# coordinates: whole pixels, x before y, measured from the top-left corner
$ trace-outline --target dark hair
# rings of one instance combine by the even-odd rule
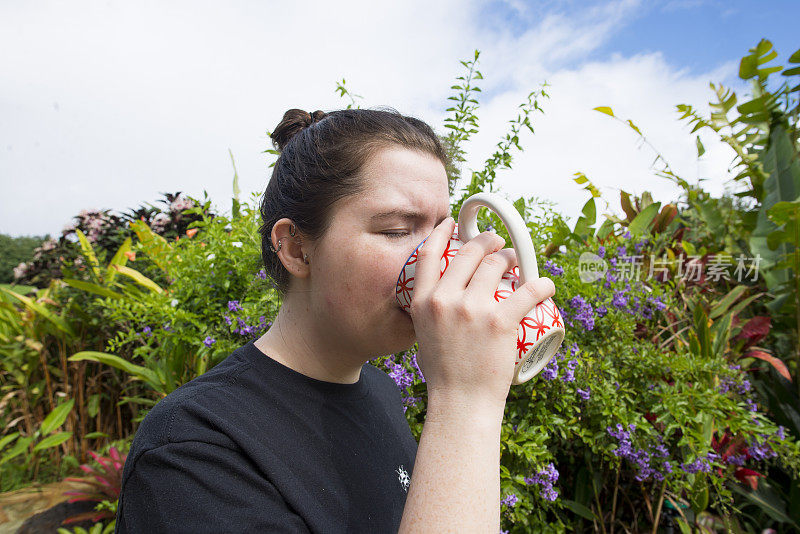
[[[342,198],[362,192],[366,186],[358,173],[371,156],[381,149],[395,145],[429,154],[439,159],[447,169],[449,157],[440,140],[429,125],[421,120],[403,115],[391,108],[377,109],[345,109],[326,113],[319,110],[311,113],[298,109],[288,109],[270,137],[276,149],[280,151],[261,203],[261,223],[262,258],[267,272],[282,295],[288,290],[290,276],[277,256],[271,249],[271,233],[275,222],[284,217],[291,219],[299,232],[311,240],[317,240],[325,234],[330,224],[330,213],[332,205]]]

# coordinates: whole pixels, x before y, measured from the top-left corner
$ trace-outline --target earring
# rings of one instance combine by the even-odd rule
[[[304,262],[305,264],[309,264],[308,258],[308,254],[306,253],[304,253]]]
[[[294,237],[296,234],[296,226],[293,224],[291,224],[290,227],[290,236]]]
[[[281,250],[282,242],[281,240],[278,240],[278,246],[277,251],[270,243],[269,248],[270,250],[275,253],[279,252]]]

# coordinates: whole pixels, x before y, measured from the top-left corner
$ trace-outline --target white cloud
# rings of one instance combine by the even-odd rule
[[[592,109],[599,106],[610,106],[617,116],[633,121],[679,176],[694,183],[701,177],[710,179],[703,187],[715,194],[723,192],[723,183],[730,178],[726,170],[734,153],[713,137],[702,133],[701,138],[708,152],[698,162],[695,140],[687,123],[679,122],[675,104],[688,103],[704,111],[711,96],[707,80],[725,78],[734,67],[728,64],[711,73],[690,76],[669,66],[658,53],[629,58],[613,57],[607,61],[587,63],[576,69],[557,71],[548,76],[550,98],[539,101],[546,114],[535,113],[532,118],[536,135],[524,130],[520,140],[525,152],[514,154],[513,169],[500,174],[496,182],[501,191],[514,197],[535,195],[556,202],[565,214],[576,217],[589,195],[571,179],[576,171],[584,172],[610,202],[610,210],[621,215],[619,190],[635,194],[650,190],[656,200],[664,203],[677,200],[681,190],[666,179],[655,176],[651,166],[657,153],[641,142],[630,128]],[[482,162],[494,149],[494,145],[508,129],[508,120],[517,114],[517,107],[537,84],[533,79],[529,84],[508,91],[498,96],[480,111],[483,132],[471,143],[471,168],[481,168]]]
[[[441,132],[449,88],[463,71],[457,60],[470,58],[475,47],[481,50],[481,132],[469,145],[471,165],[476,168],[491,151],[526,94],[547,78],[552,99],[542,102],[547,115],[534,117],[537,136],[523,135],[524,153],[516,156],[514,170],[501,175],[496,184],[511,194],[537,195],[557,201],[568,215],[576,213],[587,197],[570,178],[579,169],[605,190],[653,191],[659,200],[675,198],[675,192],[647,172],[651,154],[635,148],[635,138],[621,125],[590,109],[608,104],[620,115],[634,120],[677,169],[690,181],[698,175],[693,139],[676,119],[673,106],[681,101],[701,106],[708,98],[707,81],[726,76],[733,67],[724,65],[716,72],[693,76],[668,64],[657,54],[587,62],[583,60],[635,15],[640,3],[630,0],[608,3],[571,17],[546,11],[541,4],[510,3],[527,16],[532,29],[516,36],[482,21],[480,3],[411,1],[400,4],[361,0],[345,3],[273,3],[247,2],[208,4],[193,2],[3,4],[0,8],[0,48],[0,140],[0,232],[15,234],[57,233],[79,209],[94,207],[125,209],[157,198],[159,192],[182,190],[199,197],[205,189],[220,207],[227,208],[232,176],[228,147],[234,151],[243,191],[262,191],[269,176],[266,130],[274,128],[287,108],[333,110],[347,104],[334,93],[335,82],[344,76],[350,89],[366,97],[364,106],[387,105],[427,120]],[[730,156],[709,139],[700,174],[712,174],[717,185]]]

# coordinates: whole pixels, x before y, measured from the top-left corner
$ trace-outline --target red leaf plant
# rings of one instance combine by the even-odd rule
[[[722,438],[717,441],[716,432],[712,439],[712,447],[716,453],[720,455],[722,464],[723,463],[736,465],[734,475],[741,483],[746,484],[753,490],[757,489],[758,482],[757,477],[764,477],[766,476],[753,470],[737,465],[737,458],[742,463],[746,460],[752,458],[742,436],[734,438],[727,429]],[[722,468],[718,468],[718,475],[722,477]]]
[[[109,452],[109,457],[103,457],[91,451],[88,452],[99,465],[96,469],[86,464],[81,465],[80,469],[92,476],[94,480],[75,478],[68,478],[64,480],[82,483],[92,487],[82,491],[66,491],[63,495],[74,495],[67,501],[71,503],[81,501],[118,501],[121,490],[121,484],[123,468],[127,455],[121,455],[115,447],[110,447]],[[109,510],[95,510],[71,516],[64,520],[62,524],[74,523],[89,519],[94,522],[114,517],[114,513]]]
[[[745,323],[736,339],[745,341],[743,349],[749,348],[759,342],[767,336],[771,328],[771,321],[769,316],[754,316]]]

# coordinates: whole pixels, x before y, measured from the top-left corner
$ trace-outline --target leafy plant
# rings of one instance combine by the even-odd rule
[[[80,466],[81,470],[90,475],[93,480],[78,478],[68,478],[64,480],[83,483],[88,485],[90,489],[86,491],[68,491],[63,494],[73,496],[67,501],[71,503],[81,501],[95,501],[99,503],[95,510],[72,516],[64,520],[62,524],[74,523],[89,519],[95,522],[105,519],[116,517],[117,503],[121,490],[123,468],[127,455],[121,455],[115,447],[110,447],[108,457],[101,456],[92,451],[88,452],[99,465],[95,467],[85,464]]]

